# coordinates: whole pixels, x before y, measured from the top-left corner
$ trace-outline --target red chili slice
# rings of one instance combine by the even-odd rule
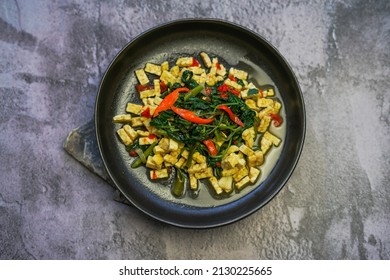
[[[229,89],[228,85],[224,84],[223,84],[216,89],[220,92],[225,92],[229,91]]]
[[[218,152],[212,140],[210,139],[202,141],[204,145],[208,148],[209,153],[213,156],[217,155],[218,153]]]
[[[192,65],[190,66],[195,67],[197,67],[201,64],[194,58],[192,58]]]
[[[135,150],[133,150],[129,152],[129,155],[132,157],[134,157],[138,156],[138,155]]]
[[[273,121],[274,126],[277,127],[281,125],[283,120],[282,119],[279,115],[275,114],[270,114],[271,118]]]
[[[137,91],[140,92],[146,90],[152,89],[155,88],[151,85],[142,85],[140,84],[136,86]]]
[[[233,75],[230,75],[229,78],[230,80],[236,82],[237,81],[237,77],[236,79]]]
[[[238,96],[240,95],[240,92],[234,89],[229,89],[229,93],[230,92],[235,95]]]
[[[264,94],[262,90],[261,89],[257,89],[259,90],[260,97],[263,98],[264,96]]]
[[[228,115],[231,120],[237,124],[242,127],[244,127],[244,123],[234,114],[230,108],[225,105],[219,105],[217,108],[221,110],[224,110]]]
[[[172,106],[171,109],[177,114],[183,118],[191,122],[199,124],[207,124],[212,122],[213,120],[214,122],[214,118],[210,119],[204,119],[199,117],[193,112],[192,111]]]
[[[228,98],[228,94],[224,93],[220,93],[220,97],[224,99],[227,99]]]
[[[159,105],[155,110],[153,116],[153,117],[157,117],[160,112],[170,109],[172,107],[179,97],[179,93],[182,92],[187,92],[191,91],[187,88],[177,88],[177,89],[173,91],[165,97]]]
[[[151,179],[157,179],[158,177],[155,170],[154,169],[151,173]]]
[[[168,87],[165,83],[161,81],[160,84],[160,92],[163,93],[166,91],[167,91]]]
[[[141,116],[148,118],[151,118],[152,114],[151,116],[150,109],[150,107],[147,107],[142,113],[141,111]]]

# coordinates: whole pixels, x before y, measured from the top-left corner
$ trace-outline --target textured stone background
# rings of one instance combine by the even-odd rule
[[[129,1],[41,1],[1,0],[0,5],[0,259],[272,259],[390,259],[390,62],[390,2],[357,0],[333,1],[257,1],[189,1]],[[281,51],[296,73],[302,88],[307,108],[307,140],[297,169],[286,186],[271,203],[246,219],[225,227],[209,230],[184,230],[162,224],[146,217],[137,210],[112,200],[113,189],[67,154],[62,146],[69,131],[92,118],[98,84],[109,62],[124,44],[145,30],[170,20],[189,17],[222,18],[245,26],[264,36]]]

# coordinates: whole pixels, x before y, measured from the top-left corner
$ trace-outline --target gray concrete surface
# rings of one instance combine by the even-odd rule
[[[2,0],[0,4],[0,259],[390,259],[390,176],[390,6],[389,1],[346,0],[342,1],[227,1],[128,1],[40,1]],[[296,73],[303,91],[307,109],[307,140],[297,169],[285,187],[270,204],[246,219],[225,227],[202,231],[178,229],[147,218],[137,210],[112,200],[113,189],[64,151],[63,143],[69,131],[92,118],[97,86],[109,62],[124,44],[142,32],[156,25],[170,20],[189,17],[222,18],[245,26],[264,36],[281,51]]]

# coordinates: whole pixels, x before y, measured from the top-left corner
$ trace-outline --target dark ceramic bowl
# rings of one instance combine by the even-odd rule
[[[190,228],[209,228],[229,224],[247,216],[258,210],[271,200],[283,187],[291,175],[297,163],[303,146],[305,134],[305,110],[301,91],[291,68],[275,47],[256,33],[235,24],[219,20],[189,19],[171,22],[157,27],[145,32],[126,45],[118,54],[109,66],[101,82],[96,100],[95,119],[97,140],[103,162],[112,180],[125,197],[136,207],[146,214],[156,219],[176,226]],[[133,160],[118,139],[116,133],[119,125],[112,122],[113,115],[124,113],[127,102],[137,99],[134,88],[137,83],[133,70],[143,68],[146,62],[160,63],[167,59],[171,66],[177,57],[185,55],[197,56],[201,51],[218,56],[228,66],[233,66],[248,71],[251,76],[259,76],[259,83],[269,83],[274,85],[283,104],[284,132],[283,145],[279,146],[278,156],[272,163],[266,159],[262,180],[254,186],[247,187],[241,192],[225,199],[217,199],[209,194],[206,187],[202,185],[201,194],[196,200],[188,196],[182,199],[174,198],[170,192],[170,181],[156,183],[149,180],[144,166],[133,170],[130,166]]]

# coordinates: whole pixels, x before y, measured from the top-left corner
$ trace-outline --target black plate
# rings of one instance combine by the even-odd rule
[[[282,188],[294,170],[302,149],[305,133],[305,113],[302,95],[297,81],[289,65],[277,50],[262,37],[247,29],[225,21],[200,19],[187,19],[168,23],[152,29],[140,35],[122,49],[109,66],[101,82],[96,101],[95,120],[97,140],[102,158],[109,175],[118,188],[129,201],[146,214],[159,220],[179,227],[196,228],[209,228],[228,224],[247,216],[259,209],[272,199]],[[239,194],[230,199],[219,200],[211,197],[206,190],[201,190],[205,195],[195,200],[191,198],[181,199],[173,198],[169,190],[169,182],[156,183],[148,180],[146,168],[131,169],[130,165],[133,159],[129,157],[116,135],[116,131],[120,126],[112,122],[113,115],[125,113],[126,102],[136,99],[134,87],[137,83],[133,70],[143,68],[146,62],[160,63],[169,59],[171,67],[178,56],[185,55],[197,55],[202,51],[216,55],[229,65],[249,71],[250,76],[260,74],[266,78],[262,81],[274,84],[283,103],[283,116],[285,120],[285,138],[280,149],[280,155],[264,180],[256,186],[249,187]]]

